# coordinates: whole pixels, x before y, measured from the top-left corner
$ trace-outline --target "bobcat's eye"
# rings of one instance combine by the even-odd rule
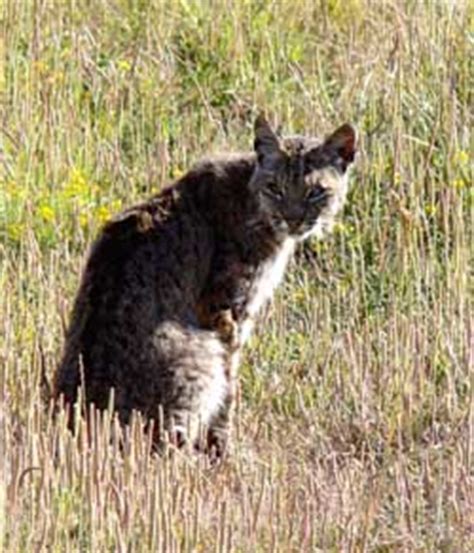
[[[266,185],[266,190],[269,194],[278,199],[281,199],[283,196],[282,190],[280,188],[274,181],[269,181]]]
[[[306,197],[306,201],[310,203],[316,203],[326,198],[328,193],[327,191],[322,185],[318,184],[310,189],[307,194]]]

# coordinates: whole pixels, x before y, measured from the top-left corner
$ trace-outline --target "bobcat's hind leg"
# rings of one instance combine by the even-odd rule
[[[160,357],[161,365],[158,374],[156,387],[160,392],[160,401],[163,414],[163,426],[170,439],[177,447],[200,448],[201,426],[209,428],[225,403],[230,390],[228,374],[228,354],[227,349],[214,330],[203,330],[192,327],[185,327],[175,323],[167,322],[162,325],[156,336],[156,344]],[[158,405],[151,410],[156,411]],[[208,437],[203,436],[205,442]],[[151,415],[156,419],[155,413]]]
[[[159,420],[154,418],[153,425],[153,448],[158,452],[163,452],[168,444],[173,446],[178,449],[192,449],[198,441],[199,436],[200,422],[197,416],[192,410],[175,408],[168,410],[164,414],[160,407]]]

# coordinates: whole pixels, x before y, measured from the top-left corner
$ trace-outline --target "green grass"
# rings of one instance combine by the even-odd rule
[[[474,8],[470,2],[337,0],[303,1],[202,0],[42,2],[2,1],[0,13],[0,550],[18,551],[373,551],[468,552],[474,550],[474,439],[473,172]],[[285,131],[324,134],[346,120],[359,127],[360,149],[347,206],[331,238],[304,246],[244,358],[232,456],[215,470],[204,459],[178,455],[157,459],[149,454],[149,444],[138,422],[121,431],[110,417],[97,422],[92,443],[87,443],[84,430],[71,437],[61,420],[52,422],[41,399],[41,370],[51,378],[61,352],[63,333],[88,247],[104,221],[118,210],[157,191],[205,154],[250,148],[253,117],[263,108]],[[117,446],[121,432],[126,446]]]

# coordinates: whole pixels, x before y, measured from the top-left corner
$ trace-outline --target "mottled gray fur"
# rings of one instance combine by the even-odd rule
[[[302,137],[278,138],[262,116],[255,123],[255,153],[233,155],[202,161],[175,183],[150,200],[127,210],[106,225],[91,250],[74,307],[62,361],[55,376],[55,393],[69,403],[76,402],[79,385],[84,384],[86,400],[101,409],[107,407],[111,388],[115,394],[115,406],[123,422],[127,422],[133,410],[138,410],[148,419],[158,419],[161,409],[165,428],[180,442],[194,443],[200,421],[208,428],[208,442],[220,454],[226,446],[239,353],[250,333],[253,322],[278,285],[296,243],[313,234],[320,234],[330,227],[345,198],[347,183],[347,167],[354,159],[355,133],[351,126],[345,124],[323,142]]]

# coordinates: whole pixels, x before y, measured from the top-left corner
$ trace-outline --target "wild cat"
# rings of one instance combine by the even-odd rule
[[[76,402],[79,387],[83,384],[86,401],[101,409],[108,407],[110,391],[114,389],[114,406],[125,424],[135,409],[148,419],[161,420],[164,427],[179,443],[195,444],[201,422],[207,429],[207,444],[220,456],[228,444],[230,421],[240,352],[249,338],[254,322],[280,282],[297,243],[312,235],[320,236],[330,228],[346,197],[348,169],[356,152],[356,135],[352,126],[344,124],[324,141],[300,136],[279,138],[262,115],[255,122],[255,152],[229,155],[201,161],[179,180],[148,201],[125,211],[106,225],[92,247],[74,306],[62,360],[55,376],[55,393],[69,403]],[[163,437],[157,432],[157,444]]]

